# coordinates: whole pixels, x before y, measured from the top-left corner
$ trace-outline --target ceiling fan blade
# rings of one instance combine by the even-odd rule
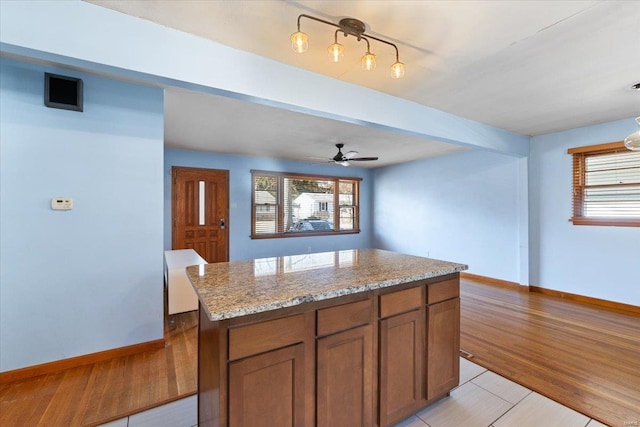
[[[358,152],[356,151],[349,151],[342,156],[347,159],[351,159],[358,155]]]
[[[378,160],[378,157],[358,157],[354,158],[350,158],[349,161],[373,161]]]

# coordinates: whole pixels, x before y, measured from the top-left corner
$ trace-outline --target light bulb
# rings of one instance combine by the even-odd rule
[[[403,63],[398,61],[391,66],[391,74],[392,78],[398,79],[403,77],[405,74],[405,67]]]
[[[344,46],[336,42],[328,47],[328,51],[330,59],[333,62],[339,62],[343,59],[344,53]]]
[[[292,45],[292,49],[297,53],[303,53],[307,51],[308,47],[308,36],[304,33],[299,31],[292,34],[290,38]]]
[[[376,55],[369,52],[368,52],[362,57],[361,61],[362,69],[369,71],[375,70],[376,66]]]

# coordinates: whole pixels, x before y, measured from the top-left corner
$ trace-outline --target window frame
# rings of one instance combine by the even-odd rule
[[[296,237],[356,234],[360,233],[360,206],[359,202],[361,177],[354,177],[319,175],[301,173],[281,172],[258,170],[251,170],[251,228],[250,239],[257,239],[282,238]],[[333,215],[334,230],[330,231],[313,231],[295,232],[283,230],[284,224],[284,181],[286,178],[293,179],[302,179],[324,181],[331,181],[334,183],[333,204],[334,208]],[[256,233],[255,176],[266,176],[276,178],[276,200],[275,202],[276,226],[281,229],[273,233]],[[340,190],[340,181],[351,181],[353,184],[353,205],[351,205],[354,208],[353,229],[345,230],[340,230],[340,206],[339,202]]]
[[[569,220],[575,225],[621,226],[634,227],[640,227],[640,217],[586,217],[583,215],[584,205],[584,191],[587,187],[585,184],[586,164],[586,158],[591,156],[616,153],[628,151],[624,146],[624,142],[620,141],[589,146],[577,147],[568,149],[567,153],[572,155],[572,216]],[[621,184],[622,187],[629,184]]]

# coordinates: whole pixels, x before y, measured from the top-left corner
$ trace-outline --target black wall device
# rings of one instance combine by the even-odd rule
[[[82,79],[48,73],[45,73],[44,98],[45,107],[64,109],[83,112],[83,83]]]

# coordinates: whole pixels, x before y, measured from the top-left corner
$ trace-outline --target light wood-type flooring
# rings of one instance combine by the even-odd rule
[[[165,348],[66,370],[58,373],[46,375],[23,381],[0,385],[0,427],[54,427],[93,426],[194,394],[197,388],[197,311],[174,316],[176,326],[165,330]]]
[[[612,426],[628,426],[640,420],[640,315],[569,301],[546,295],[525,292],[462,280],[461,285],[461,348],[473,354],[471,361],[584,414]],[[0,386],[0,426],[91,426],[113,420],[193,394],[196,389],[196,347],[197,321],[194,313],[176,316],[176,329],[167,331],[165,349],[144,353]]]
[[[473,354],[471,361],[579,412],[611,426],[625,426],[640,425],[640,315],[578,302],[567,301],[556,297],[475,283],[463,279],[461,283],[461,348]]]

